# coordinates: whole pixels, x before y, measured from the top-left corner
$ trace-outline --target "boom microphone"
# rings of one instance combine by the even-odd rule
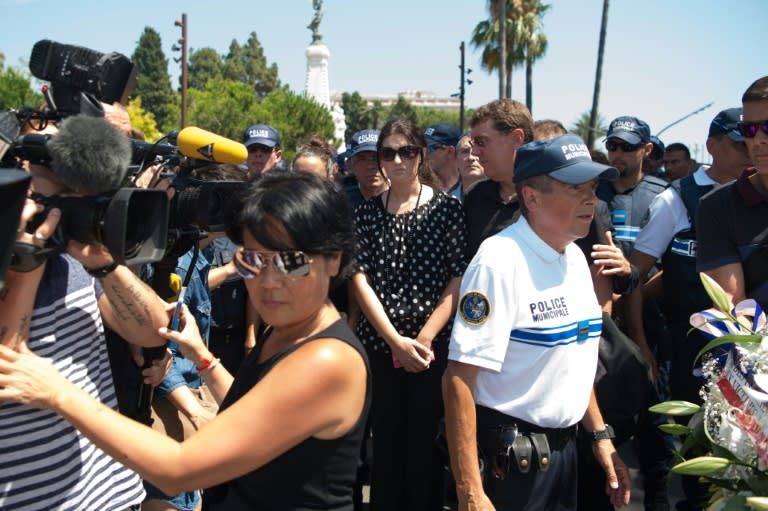
[[[186,127],[177,134],[177,148],[186,157],[233,165],[239,165],[247,159],[248,153],[246,147],[242,144],[207,131],[197,127]]]
[[[132,153],[130,140],[103,118],[81,115],[67,117],[61,124],[60,130],[46,142],[46,147],[51,157],[51,168],[67,187],[78,193],[86,195],[97,195],[117,190],[121,186],[131,160]]]

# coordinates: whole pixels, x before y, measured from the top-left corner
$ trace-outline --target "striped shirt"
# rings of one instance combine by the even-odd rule
[[[105,454],[61,417],[49,410],[40,410],[15,403],[0,403],[0,510],[57,510],[98,511],[123,510],[144,500],[144,493],[139,476]],[[115,410],[117,405],[97,299],[101,289],[76,261],[67,256],[60,256],[49,260],[39,287],[32,315],[29,348],[40,356],[50,359],[56,368],[72,382]]]

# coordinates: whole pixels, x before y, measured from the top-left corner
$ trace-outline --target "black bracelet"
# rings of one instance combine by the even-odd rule
[[[114,261],[108,265],[100,268],[92,269],[85,268],[87,273],[92,276],[98,279],[102,279],[106,277],[110,273],[114,271],[118,266],[118,262]]]
[[[605,429],[599,431],[595,431],[588,433],[591,437],[593,441],[596,441],[608,439],[615,439],[615,434],[613,428],[609,424],[605,424]]]
[[[613,292],[622,295],[629,295],[636,289],[640,282],[640,278],[639,271],[634,264],[630,264],[631,271],[629,275],[615,277],[613,280]]]

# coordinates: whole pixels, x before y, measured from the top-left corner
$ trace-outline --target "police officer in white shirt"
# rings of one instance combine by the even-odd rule
[[[517,151],[514,178],[523,216],[515,223],[483,242],[463,277],[457,314],[454,322],[447,367],[443,379],[447,436],[460,510],[576,510],[576,424],[580,422],[593,439],[593,451],[607,475],[606,491],[615,507],[628,504],[631,485],[627,469],[613,447],[611,428],[603,422],[593,390],[602,320],[586,259],[573,241],[587,234],[597,201],[594,191],[598,177],[613,179],[619,174],[615,168],[593,162],[583,141],[573,134],[527,144]]]

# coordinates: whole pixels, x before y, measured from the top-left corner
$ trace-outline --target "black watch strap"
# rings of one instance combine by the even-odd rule
[[[115,260],[111,263],[103,267],[94,269],[90,269],[86,268],[87,273],[92,276],[98,279],[102,279],[112,272],[118,267],[118,264]]]
[[[596,441],[610,439],[615,439],[615,434],[613,428],[609,424],[605,424],[605,429],[598,431],[594,431],[590,433],[592,441]]]

